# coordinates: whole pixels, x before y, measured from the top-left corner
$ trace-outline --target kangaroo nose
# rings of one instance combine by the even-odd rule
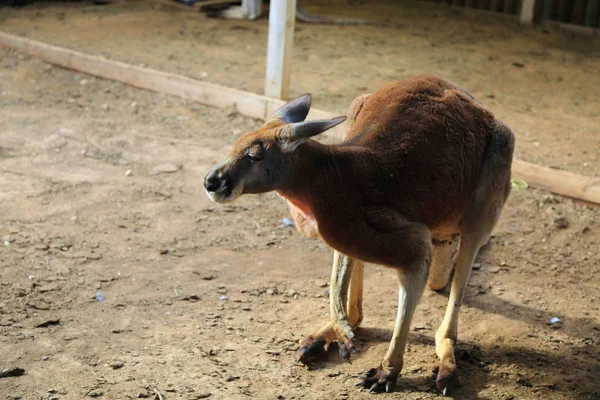
[[[215,172],[210,172],[205,179],[204,184],[205,189],[210,192],[213,192],[220,188],[222,182]]]

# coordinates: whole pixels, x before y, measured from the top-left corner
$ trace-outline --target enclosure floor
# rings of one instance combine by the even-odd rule
[[[230,206],[211,205],[201,186],[204,172],[227,153],[236,137],[260,124],[228,110],[219,110],[57,68],[12,51],[0,50],[0,368],[24,367],[24,376],[0,379],[0,399],[77,399],[99,394],[105,399],[156,398],[155,388],[167,399],[224,399],[373,399],[353,386],[357,373],[378,366],[387,348],[396,311],[397,291],[393,271],[369,265],[366,270],[365,315],[352,365],[339,361],[335,348],[329,358],[308,369],[293,362],[298,340],[328,320],[327,288],[332,252],[317,240],[305,239],[280,221],[289,214],[284,203],[274,195],[249,196]],[[490,242],[477,261],[462,310],[458,359],[462,383],[456,399],[598,399],[600,388],[600,266],[598,262],[600,210],[532,189],[513,193]],[[454,25],[457,32],[419,56],[416,45],[435,33],[406,16],[384,43],[383,28],[368,28],[358,36],[356,29],[299,25],[293,92],[314,91],[318,107],[340,112],[355,94],[378,87],[385,80],[424,70],[428,56],[435,72],[442,72],[472,90],[520,133],[520,155],[529,160],[544,161],[590,175],[598,152],[592,95],[592,58],[575,49],[539,48],[539,59],[522,49],[485,64],[493,46],[483,44],[483,35],[507,50],[518,34],[558,45],[564,39],[526,29],[476,21],[459,26],[451,9],[438,7],[431,14]],[[265,22],[219,22],[169,10],[128,4],[111,7],[56,7],[1,12],[2,29],[91,52],[110,53],[111,58],[181,72],[256,91],[261,87],[263,52]],[[447,294],[425,291],[412,326],[403,374],[395,393],[380,398],[435,399],[433,336],[446,308]],[[549,86],[543,98],[552,108],[535,107],[533,99],[545,90],[526,84],[540,81],[540,67],[554,77],[554,63],[566,81]],[[359,72],[361,63],[376,58],[367,48],[387,59]],[[364,53],[361,59],[342,50],[353,41]],[[153,173],[165,163],[175,164],[176,173]],[[584,169],[577,146],[588,151],[590,162]],[[590,101],[567,107],[584,92]],[[548,323],[555,316],[564,322],[557,330]],[[466,35],[462,29],[481,29],[481,35]],[[483,60],[475,66],[463,64],[473,57]],[[332,59],[347,70],[332,68]],[[534,148],[529,136],[542,144]],[[561,129],[573,123],[578,130]],[[518,60],[525,68],[511,66]]]
[[[338,26],[297,24],[294,41],[291,96],[313,92],[316,107],[333,112],[343,112],[355,96],[375,90],[387,82],[422,73],[436,73],[456,82],[470,91],[516,131],[518,137],[516,154],[518,158],[591,176],[600,176],[600,46],[600,39],[577,38],[560,32],[543,32],[540,27],[519,27],[517,20],[440,3],[399,1],[302,0],[303,7],[310,12],[358,17],[374,21],[374,26]],[[110,6],[54,5],[38,5],[19,10],[1,9],[0,28],[5,31],[130,63],[144,65],[258,93],[263,92],[268,22],[266,18],[255,21],[230,21],[207,19],[201,14],[141,1],[131,1]]]

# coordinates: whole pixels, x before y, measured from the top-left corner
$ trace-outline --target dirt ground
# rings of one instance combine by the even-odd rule
[[[285,204],[274,194],[248,196],[229,206],[212,205],[200,187],[205,172],[227,152],[237,135],[261,125],[230,110],[215,109],[57,68],[13,51],[0,50],[0,368],[24,367],[24,376],[0,378],[0,399],[158,398],[155,389],[166,399],[361,399],[373,396],[353,387],[355,374],[379,364],[391,335],[398,294],[393,272],[376,266],[366,268],[365,315],[352,365],[341,362],[335,353],[307,369],[293,360],[298,340],[324,323],[328,317],[327,287],[332,251],[317,240],[304,238],[281,222],[288,214]],[[517,131],[519,158],[595,176],[600,176],[600,100],[600,42],[518,26],[502,18],[427,3],[339,2],[345,6],[338,14],[370,17],[380,25],[367,28],[297,25],[292,94],[314,92],[316,108],[342,112],[354,96],[375,89],[386,81],[421,72],[441,73],[469,89]],[[600,245],[599,208],[581,204],[534,189],[513,192],[492,239],[479,255],[462,310],[458,358],[462,384],[456,399],[600,399]],[[267,21],[222,21],[141,2],[106,6],[50,4],[0,10],[0,29],[64,46],[258,92],[262,89]],[[395,393],[376,395],[382,398],[435,399],[433,336],[446,307],[447,294],[426,291],[414,319],[404,370]],[[306,3],[307,10],[329,12],[333,9],[315,1]],[[555,316],[563,322],[549,324]]]

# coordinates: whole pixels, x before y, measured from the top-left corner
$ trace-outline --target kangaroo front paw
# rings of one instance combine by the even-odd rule
[[[363,375],[357,377],[361,380],[354,385],[365,388],[371,393],[392,392],[395,388],[398,377],[398,374],[388,373],[384,372],[383,368],[381,367],[371,369],[364,372]]]

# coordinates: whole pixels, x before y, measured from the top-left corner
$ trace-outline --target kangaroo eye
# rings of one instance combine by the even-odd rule
[[[263,159],[260,155],[253,153],[248,153],[246,156],[250,161],[255,162],[261,161]]]
[[[247,149],[246,156],[251,162],[256,162],[261,161],[264,157],[264,151],[261,145],[257,144],[256,144],[252,146],[251,146]]]

